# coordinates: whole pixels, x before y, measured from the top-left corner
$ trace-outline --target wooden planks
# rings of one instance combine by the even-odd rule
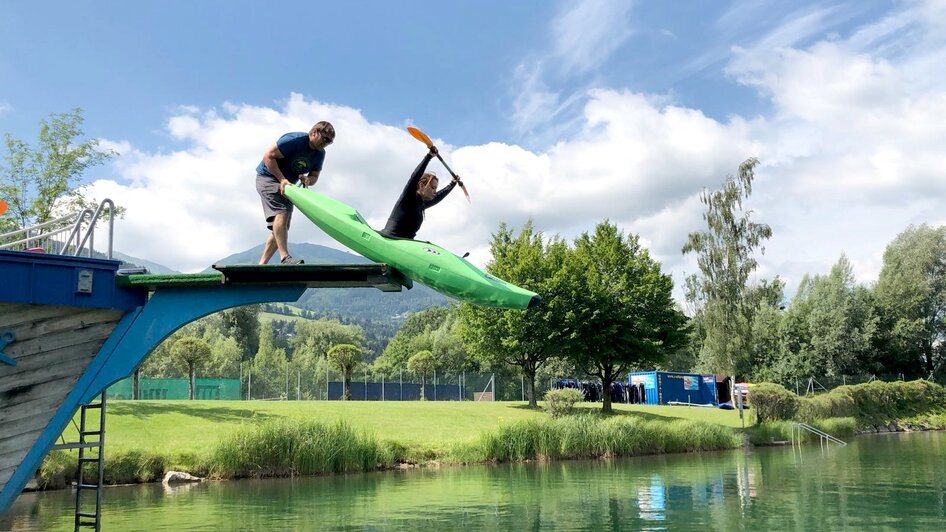
[[[12,331],[16,336],[16,340],[4,348],[4,353],[18,362],[15,366],[0,364],[0,490],[4,487],[16,469],[91,362],[124,314],[121,310],[48,305],[0,303],[0,331]]]

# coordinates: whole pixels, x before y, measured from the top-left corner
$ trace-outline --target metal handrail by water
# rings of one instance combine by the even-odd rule
[[[840,446],[846,446],[847,443],[810,425],[802,422],[795,422],[792,426],[792,443],[794,446],[796,440],[795,435],[796,429],[798,432],[798,441],[801,442],[801,431],[804,430],[809,432],[818,436],[821,443],[823,444],[826,442],[834,443]]]

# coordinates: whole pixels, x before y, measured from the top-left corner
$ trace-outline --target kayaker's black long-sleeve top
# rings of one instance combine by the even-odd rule
[[[417,233],[424,219],[424,210],[437,204],[452,191],[456,184],[455,180],[436,193],[430,201],[425,201],[417,191],[419,182],[433,156],[432,152],[428,153],[414,171],[394,207],[384,228],[380,233],[388,237],[413,239]]]

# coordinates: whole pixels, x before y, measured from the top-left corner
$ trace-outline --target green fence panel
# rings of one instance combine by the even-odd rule
[[[183,378],[170,378],[166,379],[148,378],[142,378],[139,382],[139,400],[187,400],[189,395],[188,380]],[[240,400],[240,379],[213,379],[197,378],[195,382],[194,399],[199,400]],[[133,378],[130,377],[117,382],[108,388],[107,395],[108,399],[133,399]]]

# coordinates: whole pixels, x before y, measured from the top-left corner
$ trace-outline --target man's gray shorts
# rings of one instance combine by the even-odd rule
[[[293,210],[293,206],[291,202],[279,192],[279,182],[273,176],[257,175],[256,184],[257,190],[260,195],[268,229],[272,231],[274,218],[278,212],[286,212],[287,216],[286,225],[288,230]]]

